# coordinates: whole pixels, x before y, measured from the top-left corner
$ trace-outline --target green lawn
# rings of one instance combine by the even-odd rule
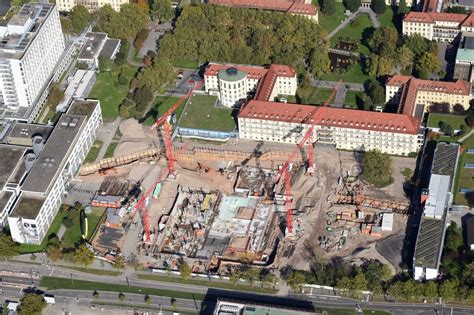
[[[277,102],[282,98],[286,98],[288,103],[294,103],[292,104],[298,103],[297,99],[295,95],[278,95],[275,101],[277,101]]]
[[[73,248],[75,245],[75,243],[81,240],[81,234],[79,218],[79,212],[77,211],[70,212],[70,216],[73,221],[73,225],[67,229],[63,236],[61,240],[62,246],[64,248]],[[88,223],[88,238],[95,229],[100,219],[104,213],[104,210],[100,208],[93,208],[92,213],[87,215]]]
[[[199,63],[195,61],[189,60],[176,60],[174,61],[173,62],[173,66],[177,68],[192,69],[199,69]]]
[[[344,104],[352,106],[352,108],[356,109],[363,106],[363,100],[362,98],[365,93],[363,92],[351,91],[347,91],[344,102]]]
[[[112,142],[111,142],[107,148],[105,154],[104,153],[104,158],[109,158],[114,156],[114,154],[115,150],[118,145],[118,142],[114,142],[116,141]]]
[[[49,228],[48,232],[44,238],[42,243],[40,245],[22,244],[20,245],[19,250],[20,254],[32,253],[41,252],[46,249],[48,242],[49,238],[53,235],[57,234],[59,230],[63,220],[66,215],[66,209],[70,206],[62,205],[61,208],[51,224],[50,228]]]
[[[321,105],[325,103],[326,101],[330,96],[333,90],[331,89],[321,88],[310,87],[306,88],[300,88],[297,90],[297,94],[298,102],[302,104],[313,105]],[[330,102],[331,104],[334,100],[334,97]]]
[[[97,80],[89,95],[89,98],[94,98],[100,100],[103,118],[107,121],[110,121],[114,119],[118,116],[118,112],[119,106],[129,91],[129,85],[118,85],[117,80],[118,76],[122,70],[129,81],[135,76],[136,68],[127,65],[119,69],[112,70],[111,72],[105,72],[97,74]]]
[[[275,293],[276,291],[272,289],[267,287],[263,288],[260,286],[256,285],[253,287],[247,284],[236,284],[236,286],[229,282],[207,281],[206,280],[192,279],[184,280],[181,278],[170,276],[171,277],[166,276],[151,274],[137,274],[138,279],[150,280],[168,282],[178,283],[218,288],[243,291],[249,291],[263,293]]]
[[[91,148],[88,153],[84,160],[84,163],[91,163],[95,162],[96,159],[103,144],[103,142],[96,140],[91,147]]]
[[[176,97],[164,96],[158,96],[155,100],[155,104],[151,110],[147,114],[144,123],[147,126],[152,126],[156,121],[160,117],[180,99]],[[175,113],[177,116],[178,120],[184,108],[184,103],[176,109]]]
[[[444,114],[430,113],[429,116],[427,126],[430,128],[439,128],[439,125],[440,121],[447,123],[452,126],[455,130],[459,130],[461,125],[465,125],[466,130],[470,129],[466,124],[465,120],[466,116],[460,115]]]
[[[46,277],[41,277],[40,286],[48,290],[68,289],[71,290],[86,290],[91,292],[91,297],[94,290],[100,291],[115,292],[131,293],[170,297],[186,299],[203,300],[206,296],[203,294],[193,293],[151,288],[129,286],[108,283],[87,281],[76,279],[68,279],[52,277]]]
[[[117,276],[122,273],[121,272],[116,270],[111,270],[95,269],[80,267],[72,266],[68,266],[58,265],[61,267],[78,271],[88,273],[98,275],[113,276]]]
[[[455,189],[454,193],[455,195],[454,200],[456,204],[467,205],[467,201],[464,194],[459,193],[460,188],[467,188],[474,191],[474,169],[465,169],[464,166],[465,163],[474,163],[474,154],[466,154],[467,149],[474,149],[474,135],[469,136],[462,144],[464,151],[461,155],[457,168],[455,183]]]
[[[188,101],[178,123],[179,127],[218,131],[233,131],[236,126],[233,115],[233,110],[229,108],[215,107],[214,105],[217,98],[216,96],[202,95],[198,95],[194,94]]]
[[[320,12],[319,15],[319,23],[323,29],[327,31],[327,33],[329,33],[339,25],[345,18],[345,8],[343,4],[341,3],[336,3],[336,12],[332,15],[325,15]]]
[[[397,16],[396,14],[397,8],[396,6],[387,6],[386,12],[377,16],[382,26],[391,27],[393,27],[397,29],[397,31],[401,33],[401,16]]]
[[[322,80],[333,81],[338,81],[343,78],[343,82],[354,83],[360,83],[362,84],[366,82],[370,78],[362,71],[362,67],[360,63],[361,62],[358,63],[353,65],[350,70],[342,74],[341,73],[333,72],[325,74],[318,78],[318,79]]]
[[[335,45],[341,40],[348,40],[359,44],[359,52],[368,56],[370,52],[368,47],[362,44],[363,40],[363,34],[366,29],[373,27],[372,23],[368,15],[369,14],[361,13],[354,19],[354,21],[350,23],[344,28],[334,35],[331,39],[331,46]]]

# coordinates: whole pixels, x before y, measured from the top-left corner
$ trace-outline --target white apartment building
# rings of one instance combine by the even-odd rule
[[[65,48],[65,44],[57,9],[54,4],[40,3],[30,3],[24,5],[17,14],[12,17],[5,27],[0,25],[0,117],[15,120],[28,121],[41,109],[37,106],[37,100],[42,94],[53,74],[53,71],[60,60]]]
[[[238,107],[255,93],[255,99],[272,101],[279,95],[295,95],[297,88],[297,81],[296,70],[292,67],[281,65],[271,65],[268,67],[249,66],[222,64],[217,64],[213,63],[209,65],[204,74],[205,86],[205,90],[208,94],[218,96],[221,105],[228,107]]]
[[[313,119],[317,119],[311,141],[322,144],[330,145],[339,149],[364,151],[374,149],[393,155],[406,155],[412,152],[417,152],[422,144],[423,136],[419,128],[419,121],[413,117],[403,114],[395,114],[337,108],[324,108],[304,105],[280,103],[266,101],[252,100],[245,104],[238,116],[239,134],[240,139],[289,143],[298,143],[310,127]]]
[[[69,182],[77,172],[95,139],[97,131],[102,121],[101,111],[99,102],[94,100],[75,100],[71,105],[67,113],[61,116],[56,126],[51,130],[43,132],[47,137],[45,142],[43,137],[34,137],[32,143],[34,153],[30,153],[25,156],[18,152],[13,156],[18,160],[3,161],[0,168],[15,165],[7,174],[3,180],[4,186],[2,193],[7,202],[0,200],[1,218],[7,217],[13,240],[20,243],[37,244],[41,243],[57,213]],[[43,128],[43,125],[25,124],[15,136],[11,134],[6,137],[8,142],[28,142],[32,135],[38,134],[34,129]],[[2,149],[11,151],[11,145],[4,145]],[[24,146],[24,150],[29,148]]]
[[[424,112],[428,110],[428,106],[435,103],[447,103],[452,107],[457,104],[461,105],[467,110],[469,107],[471,88],[471,83],[466,81],[460,80],[449,82],[423,80],[408,76],[398,75],[394,75],[386,82],[386,103],[399,103],[398,109],[400,113],[404,113],[411,116],[415,116],[421,118]]]
[[[56,3],[58,7],[59,11],[70,11],[77,5],[82,5],[87,8],[90,12],[94,12],[101,8],[101,7],[105,5],[110,5],[116,12],[120,11],[121,6],[130,2],[127,0],[57,0]]]
[[[474,30],[474,12],[468,15],[464,14],[445,13],[425,12],[414,12],[412,11],[405,15],[402,22],[402,29],[403,35],[408,35],[419,34],[423,37],[429,40],[433,40],[441,42],[451,42],[462,32],[469,32]]]

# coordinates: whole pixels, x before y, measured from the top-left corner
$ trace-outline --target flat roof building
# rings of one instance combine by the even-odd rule
[[[110,39],[106,33],[94,32],[88,32],[85,36],[88,40],[80,52],[77,59],[78,63],[86,65],[90,69],[94,69],[99,67],[99,57],[101,57],[112,60],[114,59],[120,48],[121,41],[118,39]]]
[[[31,122],[36,116],[40,109],[38,101],[53,75],[53,71],[60,60],[65,48],[65,44],[57,9],[54,4],[42,3],[30,3],[24,5],[17,14],[12,17],[5,27],[0,25],[0,118]]]
[[[74,100],[67,113],[63,114],[52,130],[41,125],[19,126],[20,134],[14,127],[6,139],[12,139],[25,146],[7,145],[0,145],[0,150],[9,154],[10,159],[0,161],[0,168],[9,168],[8,176],[4,175],[2,179],[4,183],[0,197],[0,205],[4,205],[0,210],[3,227],[7,218],[13,240],[20,243],[40,244],[47,232],[58,210],[67,185],[79,169],[80,165],[91,147],[96,135],[97,130],[102,121],[100,106],[99,102],[95,100]],[[32,139],[30,147],[27,138]]]
[[[416,241],[413,265],[413,275],[415,280],[425,280],[436,279],[439,273],[439,269],[447,224],[447,211],[452,207],[453,187],[453,179],[456,173],[456,168],[458,164],[459,152],[459,144],[438,143],[434,153],[431,169],[431,175],[428,190],[428,197],[425,202]]]
[[[461,36],[460,42],[457,51],[455,61],[455,65],[453,77],[457,79],[468,81],[472,83],[474,80],[473,66],[474,64],[474,32],[463,32]]]

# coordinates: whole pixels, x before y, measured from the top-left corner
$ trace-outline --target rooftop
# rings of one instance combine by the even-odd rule
[[[6,27],[1,25],[0,30],[1,36],[0,43],[0,58],[20,59],[23,55],[29,45],[36,36],[43,23],[52,11],[54,7],[54,4],[42,3],[29,3],[24,5],[23,5],[19,12],[11,18]]]
[[[52,131],[54,127],[49,125],[38,124],[22,123],[16,123],[7,137],[7,143],[12,144],[16,144],[20,145],[20,143],[17,143],[19,139],[24,139],[31,140],[35,136],[39,135],[46,139],[48,138]],[[24,143],[21,140],[20,142]]]
[[[317,11],[316,7],[311,4],[306,4],[300,1],[282,0],[208,0],[208,4],[214,4],[227,6],[232,7],[240,7],[258,9],[278,11],[286,12],[296,14],[312,15],[316,15]]]
[[[37,158],[22,187],[23,191],[46,193],[48,189],[56,177],[59,171],[61,166],[65,161],[65,157],[69,152],[74,144],[77,140],[77,136],[86,118],[86,117],[77,115],[63,114],[59,120],[43,149]]]
[[[413,11],[406,14],[403,19],[403,22],[431,23],[434,23],[438,21],[462,23],[463,26],[470,25],[473,19],[473,14],[468,15],[464,14],[448,13],[426,12],[415,12]]]
[[[0,144],[0,157],[1,155],[0,164],[0,190],[4,190],[3,189],[5,185],[16,170],[18,164],[22,162],[22,158],[25,152],[26,152],[26,148],[17,146],[9,145],[4,145]]]
[[[75,99],[70,106],[68,112],[67,110],[67,114],[72,115],[80,115],[90,117],[95,109],[98,105],[99,101],[97,100],[85,100]]]
[[[327,107],[325,108],[315,106],[272,102],[265,101],[251,100],[243,107],[238,116],[240,118],[245,118],[280,121],[311,124],[315,118],[318,120],[317,125],[351,128],[363,130],[371,130],[410,134],[418,134],[419,121],[411,116],[404,114],[382,113],[378,112]]]
[[[427,199],[425,203],[424,211],[423,212],[426,217],[435,218],[441,219],[443,216],[448,203],[448,197],[450,182],[450,176],[444,175],[432,174],[430,178],[429,189],[429,194]]]
[[[13,194],[13,192],[9,191],[0,191],[0,212],[2,211]]]
[[[104,45],[107,38],[107,33],[90,32],[85,35],[88,39],[86,43],[83,47],[79,54],[78,59],[91,60],[98,57]]]
[[[11,217],[19,217],[34,220],[37,216],[45,200],[46,199],[30,197],[24,194],[20,198],[20,199],[16,204],[10,216]]]
[[[101,51],[100,52],[100,56],[104,57],[108,59],[111,59],[114,55],[120,45],[120,42],[122,42],[118,39],[107,39]]]
[[[447,175],[453,178],[455,174],[455,170],[460,147],[459,144],[453,143],[452,144],[446,143],[438,143],[436,148],[434,154],[431,172],[432,174]]]
[[[218,75],[219,79],[226,81],[238,81],[244,79],[246,76],[246,72],[238,70],[237,68],[231,67],[224,70],[219,70]]]
[[[440,262],[440,257],[442,249],[445,230],[445,224],[444,220],[433,219],[425,217],[422,217],[418,234],[415,251],[414,258],[416,266],[423,266],[429,268],[438,269]]]

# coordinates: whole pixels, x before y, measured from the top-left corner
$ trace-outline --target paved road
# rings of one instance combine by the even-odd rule
[[[460,138],[459,138],[457,142],[461,142],[460,143],[464,141],[465,139],[469,137],[473,134],[474,134],[474,129],[471,129],[471,131]]]
[[[363,8],[361,7],[355,12],[350,15],[341,23],[326,36],[326,39],[329,39],[335,35],[341,30],[347,26],[358,14],[363,13],[368,14],[371,21],[374,27],[376,28],[380,27],[380,23],[375,13],[369,8]]]

